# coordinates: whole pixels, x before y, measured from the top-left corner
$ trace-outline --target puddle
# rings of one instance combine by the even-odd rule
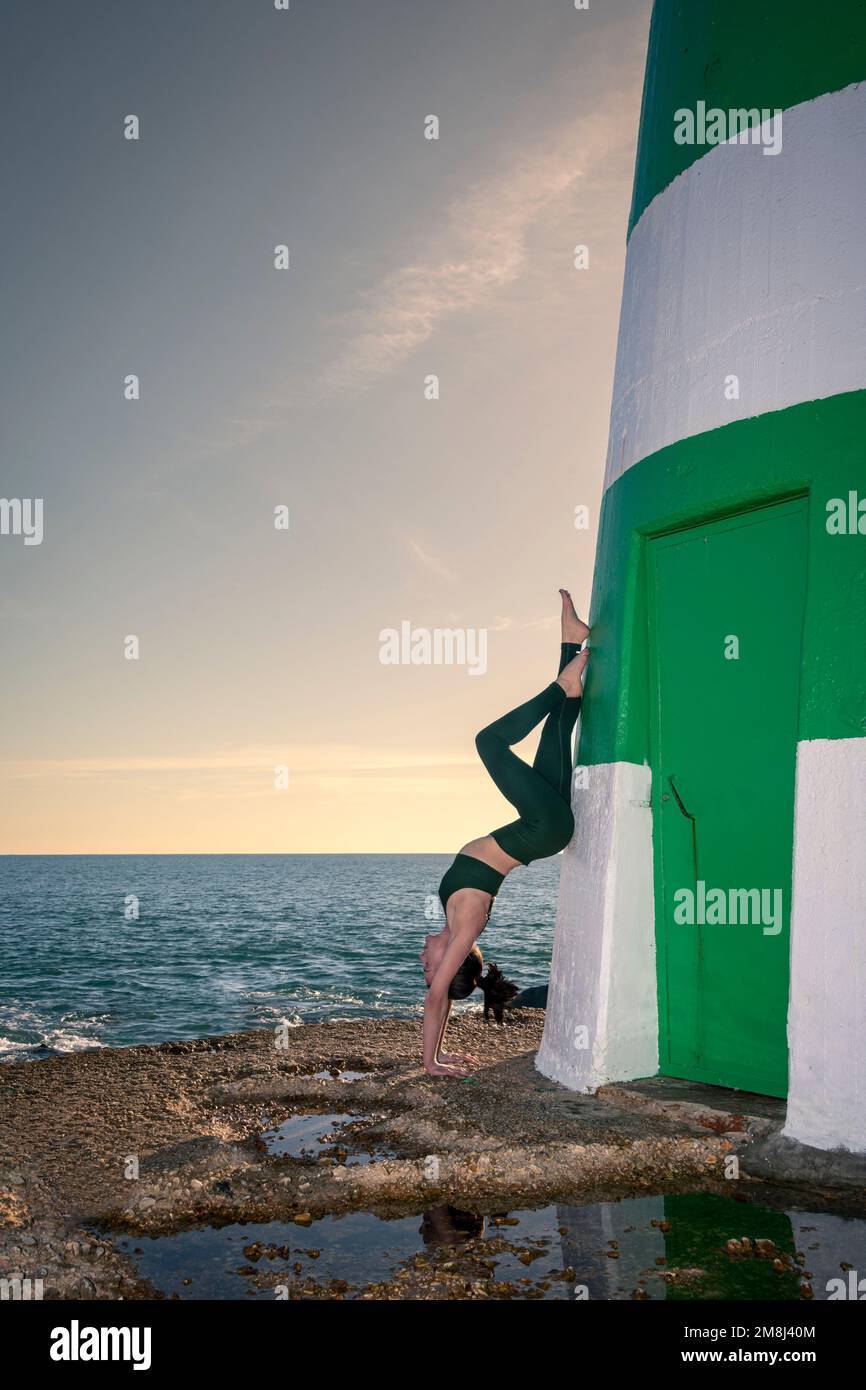
[[[297,1114],[260,1134],[259,1139],[269,1156],[306,1161],[327,1157],[347,1166],[362,1166],[374,1160],[393,1156],[393,1150],[365,1145],[362,1127],[369,1117],[343,1113],[313,1114]],[[361,1133],[354,1133],[352,1126],[361,1127]]]
[[[322,1156],[327,1146],[335,1144],[334,1131],[349,1123],[356,1118],[350,1114],[299,1114],[263,1132],[259,1137],[269,1155],[276,1157],[289,1157],[297,1159],[310,1159]]]
[[[139,1274],[168,1296],[186,1299],[275,1299],[280,1285],[289,1287],[312,1275],[321,1281],[342,1280],[356,1286],[389,1278],[393,1270],[420,1245],[418,1216],[387,1222],[368,1213],[356,1213],[346,1217],[325,1217],[305,1228],[292,1223],[247,1224],[182,1232],[168,1236],[115,1238],[116,1248],[132,1256]]]
[[[368,1212],[322,1217],[306,1228],[293,1223],[250,1224],[188,1231],[157,1237],[114,1237],[115,1247],[131,1256],[140,1275],[169,1297],[192,1299],[265,1299],[319,1296],[356,1297],[369,1284],[389,1280],[401,1270],[411,1270],[410,1297],[435,1283],[442,1297],[450,1296],[447,1281],[457,1274],[473,1285],[471,1297],[630,1300],[638,1289],[645,1299],[799,1301],[803,1284],[809,1285],[816,1300],[825,1299],[866,1270],[866,1222],[860,1217],[797,1210],[779,1211],[711,1194],[698,1193],[578,1206],[559,1204],[487,1217],[444,1204],[410,1217],[387,1221]]]

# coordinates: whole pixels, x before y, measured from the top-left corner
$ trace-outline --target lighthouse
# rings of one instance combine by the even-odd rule
[[[547,1016],[537,1067],[575,1091],[657,1074],[788,1099],[784,1136],[814,1147],[866,1153],[866,5],[852,0],[817,11],[804,1],[655,0],[646,66],[591,613],[592,649],[572,797],[576,834],[563,859]]]

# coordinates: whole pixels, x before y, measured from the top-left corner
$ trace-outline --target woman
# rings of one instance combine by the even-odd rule
[[[449,1054],[441,1050],[452,1000],[467,997],[482,980],[482,955],[475,942],[485,928],[500,886],[511,869],[560,852],[570,840],[575,826],[570,804],[572,764],[571,737],[581,704],[583,672],[589,655],[586,649],[578,653],[590,630],[578,617],[568,591],[562,590],[562,644],[558,678],[537,695],[482,730],[475,739],[478,752],[493,781],[519,813],[519,819],[463,846],[440,883],[439,894],[447,919],[443,932],[427,936],[421,958],[427,990],[423,1026],[423,1065],[428,1074],[463,1077],[477,1060],[469,1054]],[[526,737],[545,718],[536,756],[531,767],[511,751],[511,746]]]

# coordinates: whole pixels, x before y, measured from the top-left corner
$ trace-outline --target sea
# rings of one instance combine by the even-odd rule
[[[425,935],[445,924],[435,891],[452,854],[274,854],[264,855],[0,856],[0,1061],[19,1061],[87,1049],[200,1038],[236,1031],[359,1017],[419,1017],[425,993],[419,957]],[[557,856],[514,871],[504,884],[479,946],[521,989],[548,982],[560,864]],[[479,991],[469,1000],[455,1003],[455,1012],[479,1010],[483,1001]]]

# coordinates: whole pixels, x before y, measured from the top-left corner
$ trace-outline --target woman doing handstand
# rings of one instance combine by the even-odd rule
[[[421,960],[428,990],[423,1013],[423,1068],[432,1075],[465,1076],[477,1059],[468,1054],[451,1054],[440,1051],[453,999],[466,998],[482,980],[482,957],[476,942],[489,920],[493,902],[506,875],[515,868],[558,853],[569,843],[575,826],[570,804],[572,765],[571,738],[581,703],[583,674],[589,650],[579,651],[590,630],[577,616],[569,593],[562,589],[562,637],[558,677],[542,691],[482,730],[475,739],[478,753],[497,787],[518,812],[520,818],[464,845],[440,882],[439,895],[447,920],[443,930],[426,938]],[[513,747],[545,719],[534,763],[530,767],[512,751]]]

